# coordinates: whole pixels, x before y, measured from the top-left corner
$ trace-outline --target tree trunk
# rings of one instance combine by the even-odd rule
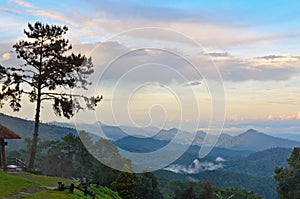
[[[34,129],[33,137],[32,142],[31,152],[30,156],[29,167],[30,169],[34,169],[35,167],[34,162],[35,164],[35,159],[37,146],[38,138],[40,114],[41,102],[42,88],[41,83],[42,85],[42,79],[41,79],[43,60],[43,41],[44,43],[43,39],[41,42],[40,49],[40,54],[39,67],[38,72],[39,72],[38,76],[37,95],[37,100],[35,116]]]
[[[5,143],[4,139],[0,139],[1,149],[1,156],[2,160],[1,161],[2,165],[1,165],[4,171],[6,171],[6,160],[5,147]]]
[[[30,156],[29,167],[30,169],[34,169],[35,165],[34,166],[36,153],[38,139],[39,125],[40,114],[41,100],[41,89],[38,89],[37,101],[36,108],[35,119],[34,126],[34,130],[32,142],[31,152]]]

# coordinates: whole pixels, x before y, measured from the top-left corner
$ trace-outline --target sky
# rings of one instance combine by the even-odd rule
[[[223,132],[235,134],[254,128],[267,133],[296,134],[300,132],[300,25],[299,1],[182,1],[140,1],[134,0],[126,1],[72,0],[58,1],[0,0],[0,65],[9,66],[19,63],[10,47],[19,40],[24,39],[23,30],[27,28],[27,23],[39,21],[50,24],[67,25],[69,29],[67,36],[73,45],[73,50],[91,56],[95,67],[95,73],[91,78],[93,85],[87,94],[102,93],[104,100],[95,111],[80,113],[70,121],[55,116],[51,108],[51,104],[43,103],[42,121],[80,122],[85,123],[100,121],[107,124],[120,125],[130,125],[142,127],[149,125],[166,128],[177,127],[188,129],[211,129],[220,130],[224,125]],[[8,106],[4,106],[1,111],[7,114],[29,119],[33,119],[35,106],[24,99],[22,110],[16,113],[11,111]]]

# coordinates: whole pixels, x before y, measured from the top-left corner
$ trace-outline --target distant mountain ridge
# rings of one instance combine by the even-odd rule
[[[281,138],[265,134],[266,133],[259,132],[253,129],[249,129],[243,133],[236,136],[233,136],[223,133],[219,136],[218,140],[215,146],[217,147],[230,149],[234,150],[251,151],[259,151],[263,150],[277,147],[286,148],[292,148],[296,146],[300,146],[300,142],[284,138]],[[101,124],[102,129],[105,131],[105,135],[110,139],[114,141],[125,138],[128,136],[134,136],[138,135],[137,137],[143,138],[143,137],[157,140],[161,140],[169,142],[174,139],[177,134],[179,130],[175,128],[167,129],[169,130],[163,129],[160,130],[156,128],[150,129],[144,129],[134,127],[122,126],[112,126]],[[181,131],[181,135],[185,133],[191,137],[191,136],[195,136],[192,145],[201,145],[205,137],[206,133],[203,131],[198,131],[193,135],[191,132]],[[82,124],[78,126],[84,128],[85,126],[85,130],[89,132],[96,133],[99,129],[99,124],[92,124],[86,125]],[[189,139],[184,140],[184,136],[181,136],[180,144],[191,144]],[[126,134],[123,130],[130,132],[130,135]],[[142,133],[138,132],[141,131]]]
[[[259,151],[263,150],[277,147],[286,148],[292,148],[298,146],[300,146],[300,142],[299,142],[292,140],[274,137],[257,131],[253,129],[250,129],[240,135],[228,137],[227,139],[219,139],[217,144],[216,146],[232,149],[237,150],[246,150]]]
[[[137,133],[140,141],[146,138],[147,143],[143,146],[144,150],[152,151],[153,148],[150,141],[156,142],[160,140],[165,142],[163,143],[169,143],[176,136],[179,130],[174,128],[168,130],[162,129],[160,130],[156,128],[140,128],[124,126],[112,126],[101,124],[79,124],[76,127],[74,124],[60,123],[55,122],[51,123],[40,123],[40,132],[39,136],[41,140],[57,139],[69,133],[77,134],[77,128],[97,135],[101,131],[109,140],[115,141],[125,139],[133,139]],[[300,142],[271,136],[252,129],[250,129],[245,132],[236,136],[231,136],[227,134],[221,134],[215,146],[221,148],[225,148],[233,150],[250,151],[259,151],[276,147],[287,148],[292,148],[296,146],[300,146]],[[0,124],[4,125],[22,136],[22,138],[31,138],[33,131],[33,121],[32,121],[10,116],[0,113]],[[185,139],[185,135],[189,135],[187,137],[195,136],[193,143],[193,145],[201,146],[206,134],[202,131],[198,131],[195,135],[181,130],[179,138],[176,142],[178,144],[191,144],[190,139]],[[21,141],[13,140],[9,142],[21,143]],[[20,148],[24,147],[24,144],[13,147]],[[117,143],[121,144],[121,140]],[[127,134],[128,131],[130,135]]]

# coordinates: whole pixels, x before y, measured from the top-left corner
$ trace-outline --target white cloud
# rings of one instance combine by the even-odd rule
[[[196,174],[202,171],[211,171],[221,169],[225,166],[219,161],[218,163],[217,163],[205,161],[202,162],[197,159],[195,159],[192,164],[188,165],[188,166],[176,164],[171,165],[163,169],[176,173],[181,173]]]
[[[225,159],[221,157],[217,157],[215,161],[218,162],[225,162],[226,160]]]

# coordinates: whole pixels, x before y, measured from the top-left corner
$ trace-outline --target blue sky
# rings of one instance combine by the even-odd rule
[[[121,49],[131,49],[128,45],[119,40],[118,43],[107,42],[108,39],[113,38],[122,32],[138,28],[149,27],[165,28],[186,36],[201,45],[205,55],[209,55],[219,69],[222,76],[226,97],[226,121],[225,126],[230,132],[234,123],[249,121],[254,125],[259,121],[294,121],[289,126],[299,126],[300,110],[300,6],[300,1],[187,1],[139,1],[135,0],[125,1],[98,1],[94,0],[80,1],[60,1],[0,0],[0,64],[7,65],[17,63],[10,48],[16,41],[23,38],[23,30],[29,22],[41,21],[45,23],[62,24],[69,26],[68,36],[74,45],[74,50],[80,52],[87,53],[101,42],[102,47],[96,50],[97,54],[95,66],[100,67]],[[107,123],[114,123],[110,108],[109,100],[102,103],[98,118]],[[33,118],[32,106],[24,102],[23,110],[19,113],[12,113],[7,106],[1,111],[14,115],[20,115],[27,118]],[[45,104],[45,113],[41,114],[44,121],[51,121],[56,120],[67,121],[62,118],[56,118]],[[176,112],[177,108],[167,107],[171,112],[168,119],[170,126],[180,119],[171,117]],[[186,50],[187,57],[197,63],[202,56],[192,54]],[[148,113],[149,103],[139,104],[141,112]],[[110,87],[102,88],[102,92],[111,99]],[[203,119],[209,122],[209,110],[204,108]],[[154,61],[166,61],[167,57],[157,54]],[[135,38],[136,45],[142,45],[143,38]],[[152,111],[154,118],[160,118],[161,112]],[[177,45],[177,51],[184,51],[184,45]],[[168,45],[175,46],[175,41],[168,40]],[[144,56],[154,55],[149,51],[144,51]],[[182,89],[168,83],[169,88]],[[256,125],[263,130],[269,130],[261,125]],[[164,93],[156,93],[161,99]],[[148,123],[148,121],[141,121],[142,125]],[[183,125],[190,125],[188,120]],[[137,113],[134,117],[141,118]],[[242,127],[236,131],[243,131]],[[200,89],[200,93],[206,91]],[[291,133],[296,133],[294,129]]]

